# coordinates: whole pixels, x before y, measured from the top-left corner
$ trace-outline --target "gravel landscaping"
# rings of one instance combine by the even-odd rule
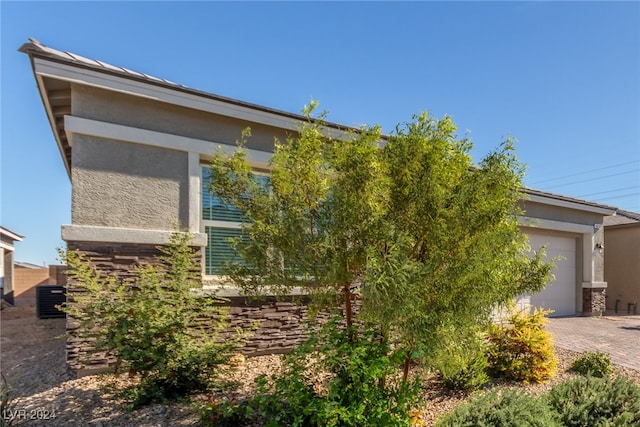
[[[37,319],[32,311],[19,308],[9,308],[2,311],[1,336],[1,368],[12,390],[14,405],[12,412],[15,425],[36,426],[189,426],[198,425],[198,418],[191,403],[175,403],[167,405],[153,405],[131,412],[127,412],[125,403],[117,399],[102,387],[106,384],[106,377],[91,376],[75,379],[65,368],[64,319]],[[435,377],[431,377],[424,385],[425,409],[421,415],[425,425],[432,425],[434,419],[468,397],[465,393],[448,391],[442,387]],[[276,371],[280,365],[279,356],[262,356],[241,360],[232,378],[242,383],[239,393],[250,393],[254,378],[261,373],[270,373]],[[576,354],[559,348],[557,352],[560,359],[560,372],[552,382],[522,386],[526,392],[537,393],[547,389],[552,385],[575,375],[567,369]],[[640,372],[622,367],[616,367],[616,373],[630,376],[640,384]],[[522,387],[517,385],[505,383],[494,383],[491,387]],[[193,400],[205,398],[196,396]]]

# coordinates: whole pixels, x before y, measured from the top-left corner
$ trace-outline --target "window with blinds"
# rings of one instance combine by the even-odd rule
[[[205,232],[208,237],[208,245],[205,250],[205,274],[210,275],[222,274],[225,262],[242,262],[242,259],[233,249],[229,240],[233,238],[244,237],[242,231],[239,229],[205,226]]]
[[[233,222],[242,222],[242,216],[240,212],[237,208],[225,204],[210,193],[209,188],[211,181],[211,175],[208,167],[202,167],[202,219],[206,221],[207,220]]]
[[[242,259],[233,248],[230,240],[236,238],[247,238],[243,234],[241,228],[243,217],[240,211],[233,206],[227,205],[210,193],[211,175],[208,167],[202,166],[202,186],[201,190],[202,210],[202,221],[203,231],[208,235],[208,243],[204,253],[205,275],[217,275],[224,274],[224,267],[226,262],[242,262]],[[265,175],[255,174],[255,178],[261,184],[268,186],[269,178]]]

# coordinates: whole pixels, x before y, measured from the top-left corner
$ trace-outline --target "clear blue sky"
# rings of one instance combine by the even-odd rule
[[[26,55],[16,51],[30,36],[49,46],[174,81],[190,87],[296,113],[312,98],[320,101],[332,121],[349,125],[380,124],[386,132],[424,110],[453,117],[462,137],[467,131],[475,143],[473,157],[478,160],[508,136],[517,137],[519,158],[528,165],[527,186],[640,211],[640,3],[636,2],[389,2],[317,3],[307,2],[261,3],[197,2],[1,2],[1,224],[27,237],[17,245],[16,259],[39,264],[56,262],[55,248],[61,245],[60,224],[70,224],[70,184],[48,123]]]

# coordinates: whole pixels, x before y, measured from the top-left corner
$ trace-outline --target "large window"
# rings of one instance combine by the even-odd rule
[[[208,242],[204,255],[205,275],[218,275],[223,274],[224,263],[228,261],[241,261],[241,259],[231,246],[229,239],[244,236],[241,230],[242,216],[239,210],[233,206],[226,205],[216,197],[212,196],[209,190],[211,178],[208,166],[202,166],[202,186],[201,190],[202,210],[202,224],[204,233],[208,235]],[[268,185],[268,176],[255,174],[262,184]]]

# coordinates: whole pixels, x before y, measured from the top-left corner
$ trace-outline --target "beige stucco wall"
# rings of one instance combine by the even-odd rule
[[[211,153],[215,151],[216,143],[234,145],[241,136],[242,130],[248,126],[247,122],[242,120],[138,97],[92,87],[76,85],[72,86],[72,112],[74,116],[188,137],[204,140],[212,141]],[[284,141],[289,133],[282,129],[252,122],[251,127],[252,137],[248,140],[247,147],[262,151],[272,152],[274,145],[274,137]]]
[[[165,149],[113,141],[81,135],[74,135],[72,144],[72,224],[83,225],[161,230],[172,230],[177,227],[184,228],[188,227],[188,166],[187,153]]]
[[[605,258],[604,273],[608,286],[607,310],[614,310],[616,300],[620,300],[618,308],[620,313],[626,313],[629,303],[640,303],[640,223],[605,227]]]

